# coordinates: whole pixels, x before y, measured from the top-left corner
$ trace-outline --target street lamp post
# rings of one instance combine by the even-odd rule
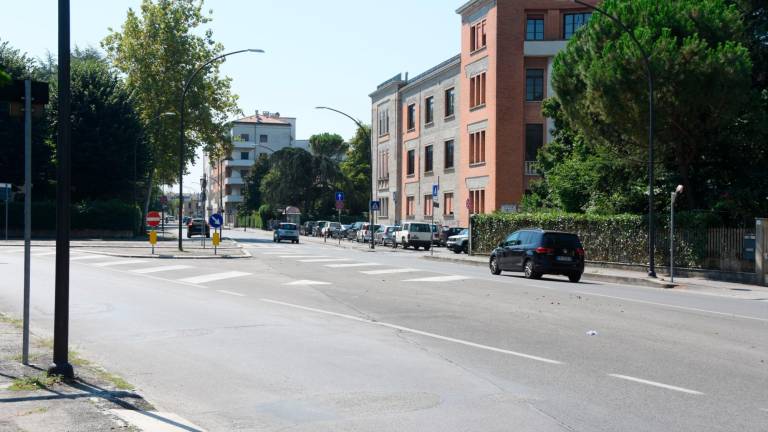
[[[324,106],[319,106],[315,109],[320,109],[333,111],[346,117],[353,121],[365,134],[369,145],[371,144],[371,137],[368,131],[360,121],[349,115],[339,110],[332,108]],[[373,212],[371,208],[371,204],[373,200],[373,189],[372,187],[369,203],[369,225],[371,233],[370,248],[375,250],[375,245],[373,231]],[[373,152],[371,149],[371,157],[370,164],[371,174],[373,171]]]
[[[178,250],[183,251],[182,240],[182,225],[181,218],[183,211],[183,178],[185,165],[184,160],[184,133],[185,97],[191,83],[197,75],[199,73],[208,66],[213,63],[228,56],[240,53],[248,52],[259,53],[265,53],[260,49],[244,49],[223,54],[213,58],[198,67],[187,80],[184,85],[181,96],[180,107],[180,124],[179,147],[179,190],[180,200],[179,204],[178,237]]]
[[[648,250],[649,256],[649,263],[648,276],[654,278],[657,276],[655,270],[655,239],[654,216],[654,126],[655,122],[654,103],[654,77],[650,62],[650,56],[637,39],[632,31],[617,17],[608,13],[604,10],[597,6],[589,4],[581,0],[571,0],[575,3],[593,10],[608,18],[618,25],[630,38],[640,51],[643,57],[648,83],[649,122],[648,129],[648,176],[649,180],[648,189],[649,193],[648,204],[648,218],[649,240]]]

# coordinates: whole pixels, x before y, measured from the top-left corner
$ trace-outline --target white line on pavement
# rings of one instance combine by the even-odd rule
[[[120,409],[110,409],[109,411],[126,422],[138,428],[143,431],[170,432],[187,432],[191,431],[200,432],[205,432],[205,430],[195,425],[175,414],[163,412]]]
[[[133,272],[141,274],[145,274],[169,271],[179,270],[191,268],[191,266],[185,265],[172,265],[168,266],[153,267],[140,269],[132,270]]]
[[[54,252],[50,252],[36,253],[31,254],[31,256],[36,257],[42,257],[47,256],[56,255],[56,254],[55,250]]]
[[[296,286],[300,286],[319,285],[330,285],[330,283],[328,282],[317,281],[307,280],[298,280],[288,283],[287,283],[283,285]]]
[[[551,364],[563,364],[563,362],[542,357],[522,353],[472,342],[440,335],[384,322],[370,320],[350,315],[323,310],[279,301],[262,298],[261,300],[265,302],[308,311],[333,316],[384,327],[420,335],[436,339],[455,343],[476,348],[500,353],[528,359]]]
[[[145,263],[148,261],[144,260],[122,260],[118,261],[111,261],[99,263],[94,263],[93,266],[102,267],[121,265],[137,264],[141,263]]]
[[[71,256],[70,261],[81,260],[85,260],[100,259],[109,258],[108,256],[100,255],[84,255],[82,256],[72,257]]]
[[[331,264],[325,265],[325,267],[334,268],[343,268],[356,267],[377,266],[381,266],[381,264],[377,263],[350,263],[348,264]]]
[[[682,310],[706,313],[738,318],[753,320],[764,322],[768,322],[768,319],[736,314],[709,310],[661,303],[615,296],[600,294],[578,291],[577,294],[589,295],[614,299],[658,306],[673,308]]]
[[[226,272],[210,274],[187,278],[181,279],[179,281],[196,284],[200,284],[220,280],[233,278],[247,276],[252,273],[241,272],[237,271],[229,271],[231,272]]]
[[[329,258],[328,256],[316,255],[283,255],[279,257],[282,258],[291,258],[300,259],[319,258]]]
[[[217,290],[218,292],[230,295],[242,297],[245,297],[245,295],[240,293],[224,290]]]
[[[405,273],[423,271],[418,269],[406,268],[396,268],[392,269],[375,270],[365,271],[360,271],[360,273],[370,275],[394,274],[401,273]]]
[[[347,261],[351,261],[351,259],[338,258],[334,259],[325,258],[323,259],[313,259],[299,260],[299,262],[308,263],[315,263],[334,262]]]
[[[458,281],[470,279],[469,277],[454,275],[447,276],[441,276],[420,278],[414,279],[409,279],[401,282],[445,282]]]
[[[607,374],[612,377],[626,380],[648,385],[666,389],[686,393],[696,395],[703,395],[704,393],[684,388],[661,383],[642,379],[634,377],[624,375],[614,374]]]

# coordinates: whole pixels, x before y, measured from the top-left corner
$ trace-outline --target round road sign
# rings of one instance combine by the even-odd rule
[[[146,221],[148,225],[154,227],[159,225],[161,220],[161,217],[159,212],[155,211],[149,211],[146,217]]]
[[[214,228],[218,228],[222,226],[223,222],[223,218],[221,214],[215,213],[217,214],[212,214],[209,218],[209,222],[210,226]]]

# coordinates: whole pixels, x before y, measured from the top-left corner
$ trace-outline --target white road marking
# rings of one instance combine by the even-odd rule
[[[325,265],[325,267],[334,268],[343,268],[356,267],[377,266],[381,266],[381,264],[377,263],[350,263],[348,264],[331,264]]]
[[[697,391],[693,390],[661,383],[638,378],[624,375],[614,374],[608,374],[609,376],[630,381],[648,385],[666,389],[695,395],[703,395],[704,393]]]
[[[296,286],[300,286],[319,285],[330,285],[330,283],[328,282],[317,281],[307,280],[298,280],[288,283],[287,283],[283,285]]]
[[[141,263],[145,263],[148,261],[144,260],[120,260],[118,261],[111,261],[99,263],[95,263],[92,265],[99,267],[103,267],[121,265],[137,264]]]
[[[109,411],[113,414],[142,431],[165,432],[206,432],[205,430],[193,424],[177,415],[171,413],[152,411],[147,411],[120,409],[110,409]]]
[[[356,321],[420,335],[436,339],[455,343],[471,347],[495,352],[514,356],[551,364],[563,364],[563,362],[542,357],[522,353],[454,338],[414,329],[384,322],[376,321],[345,314],[328,311],[274,300],[262,298],[261,300],[265,302],[308,311]]]
[[[279,257],[282,258],[293,258],[297,259],[324,258],[329,258],[328,256],[316,255],[283,255]]]
[[[233,278],[247,276],[252,274],[250,273],[235,271],[231,271],[229,272],[215,273],[193,277],[180,279],[180,281],[189,283],[200,284],[220,280]]]
[[[724,312],[695,308],[648,301],[628,298],[608,295],[577,291],[578,294],[595,296],[608,298],[651,305],[673,308],[682,310],[706,313],[724,316],[754,320],[764,322],[768,322],[768,319],[736,314]]]
[[[79,260],[85,260],[100,259],[109,258],[108,256],[100,255],[84,255],[82,256],[72,257],[71,256],[70,261]]]
[[[54,252],[50,252],[36,253],[31,254],[31,256],[36,257],[42,257],[47,256],[56,255],[56,254],[55,250]]]
[[[245,295],[240,293],[224,290],[217,290],[218,292],[230,295],[242,297],[245,297]]]
[[[409,279],[401,282],[445,282],[458,281],[470,279],[469,277],[454,275],[447,276],[441,276],[420,278],[414,279]]]
[[[308,263],[317,263],[330,262],[351,261],[351,259],[335,258],[325,258],[321,259],[313,259],[299,260],[299,262]]]
[[[417,269],[407,268],[395,268],[391,269],[376,270],[364,271],[360,271],[360,273],[370,275],[394,274],[403,273],[415,272],[422,271]]]
[[[265,255],[281,255],[290,254],[290,252],[285,251],[282,251],[278,252],[260,252],[260,254]]]
[[[141,274],[145,274],[169,271],[179,270],[191,268],[191,266],[185,265],[172,265],[168,266],[153,267],[141,269],[132,270],[133,272]]]

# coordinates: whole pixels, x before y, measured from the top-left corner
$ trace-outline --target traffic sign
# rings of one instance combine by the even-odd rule
[[[370,207],[371,211],[380,211],[380,201],[375,200],[370,202]]]
[[[161,218],[160,213],[156,211],[151,211],[147,213],[146,220],[148,226],[154,227],[158,226],[160,224]]]
[[[338,210],[340,210],[344,209],[344,201],[336,201],[336,206],[334,207]]]
[[[211,227],[216,228],[218,228],[222,226],[223,222],[223,218],[221,214],[215,213],[210,216],[208,221]]]
[[[439,185],[435,184],[437,185],[433,185],[432,191],[432,195],[433,197],[437,197],[439,193]]]
[[[335,196],[335,200],[338,201],[344,201],[344,193],[342,192],[336,192]]]
[[[160,204],[165,205],[168,203],[168,197],[164,195],[163,195],[159,197]]]

